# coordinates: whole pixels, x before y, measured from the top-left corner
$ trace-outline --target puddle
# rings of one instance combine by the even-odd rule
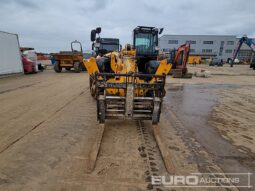
[[[219,84],[193,84],[175,85],[168,84],[167,94],[164,100],[164,104],[174,112],[178,118],[182,123],[185,129],[189,131],[189,135],[182,134],[183,140],[188,140],[188,137],[185,138],[185,136],[190,135],[200,143],[207,151],[213,158],[216,164],[220,166],[224,172],[234,173],[232,172],[255,172],[254,168],[252,166],[252,161],[250,161],[250,164],[244,163],[237,158],[246,158],[249,160],[247,155],[237,150],[239,149],[226,140],[222,138],[217,129],[212,127],[208,124],[208,120],[213,107],[218,103],[218,96],[210,90],[216,89],[221,90],[230,89],[234,89],[239,87],[238,85],[226,84],[225,85]]]

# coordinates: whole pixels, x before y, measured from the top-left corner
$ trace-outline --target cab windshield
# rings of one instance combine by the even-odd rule
[[[114,51],[118,51],[119,49],[119,45],[117,44],[102,44],[101,42],[100,47],[101,50],[106,50],[108,52]]]
[[[135,44],[136,50],[139,55],[153,54],[155,51],[156,37],[157,36],[150,33],[137,33],[135,37]]]

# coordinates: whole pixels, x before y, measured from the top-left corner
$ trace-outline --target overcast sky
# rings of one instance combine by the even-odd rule
[[[111,37],[120,38],[121,45],[131,41],[132,33],[132,29],[139,25],[147,26],[164,27],[164,34],[224,34],[241,36],[246,33],[249,37],[255,37],[255,0],[155,0],[74,0],[0,0],[0,31],[4,31],[18,34],[21,46],[28,46],[33,47],[39,52],[57,52],[61,50],[70,50],[70,41],[77,40],[81,41],[83,45],[83,49],[88,50],[91,48],[90,35],[90,30],[98,26],[102,27],[101,37]]]

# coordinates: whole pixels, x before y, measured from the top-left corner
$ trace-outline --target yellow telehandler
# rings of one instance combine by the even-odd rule
[[[152,120],[153,125],[159,123],[162,99],[164,97],[165,93],[164,87],[166,74],[170,71],[172,65],[165,59],[160,61],[158,58],[158,35],[162,33],[163,29],[159,29],[154,27],[137,26],[133,31],[133,45],[127,44],[123,50],[109,52],[103,55],[98,54],[96,57],[92,57],[88,60],[84,60],[84,64],[90,76],[90,85],[91,95],[95,97],[97,101],[97,118],[100,123],[104,123],[106,119],[112,119],[116,118],[127,119],[131,119]],[[96,37],[97,31],[102,31],[97,29],[91,31],[91,38],[94,46],[94,41],[100,41]],[[101,47],[100,46],[97,42],[97,47]]]
[[[101,27],[91,31],[91,39],[93,42],[92,46],[96,53],[95,57],[91,57],[89,60],[84,60],[84,64],[90,76],[90,87],[91,95],[97,100],[97,118],[100,124],[98,134],[95,138],[95,142],[91,148],[86,172],[92,172],[95,166],[96,161],[104,131],[104,124],[106,119],[134,119],[138,128],[142,128],[143,120],[151,120],[155,139],[159,147],[167,172],[174,173],[175,169],[168,150],[161,138],[158,123],[160,119],[161,107],[162,102],[165,95],[165,84],[166,74],[168,74],[172,66],[167,59],[159,59],[158,36],[164,30],[153,27],[138,26],[133,31],[133,45],[127,44],[123,49],[117,44],[105,46],[100,44],[100,37],[96,38],[96,34],[101,33]]]

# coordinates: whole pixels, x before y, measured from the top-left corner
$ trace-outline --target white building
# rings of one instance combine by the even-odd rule
[[[0,75],[6,74],[19,73],[23,73],[23,67],[21,59],[20,48],[19,44],[18,35],[0,31]]]
[[[228,58],[232,58],[233,56],[234,51],[237,45],[238,40],[239,40],[236,36],[232,35],[164,35],[159,38],[159,42],[160,50],[164,52],[175,49],[189,41],[191,45],[190,55],[199,55],[203,58],[218,57],[216,58],[222,59],[226,62]],[[244,54],[249,55],[251,55],[247,53],[247,50],[250,54],[250,49],[247,45],[243,45],[240,52],[238,56],[243,57]]]

